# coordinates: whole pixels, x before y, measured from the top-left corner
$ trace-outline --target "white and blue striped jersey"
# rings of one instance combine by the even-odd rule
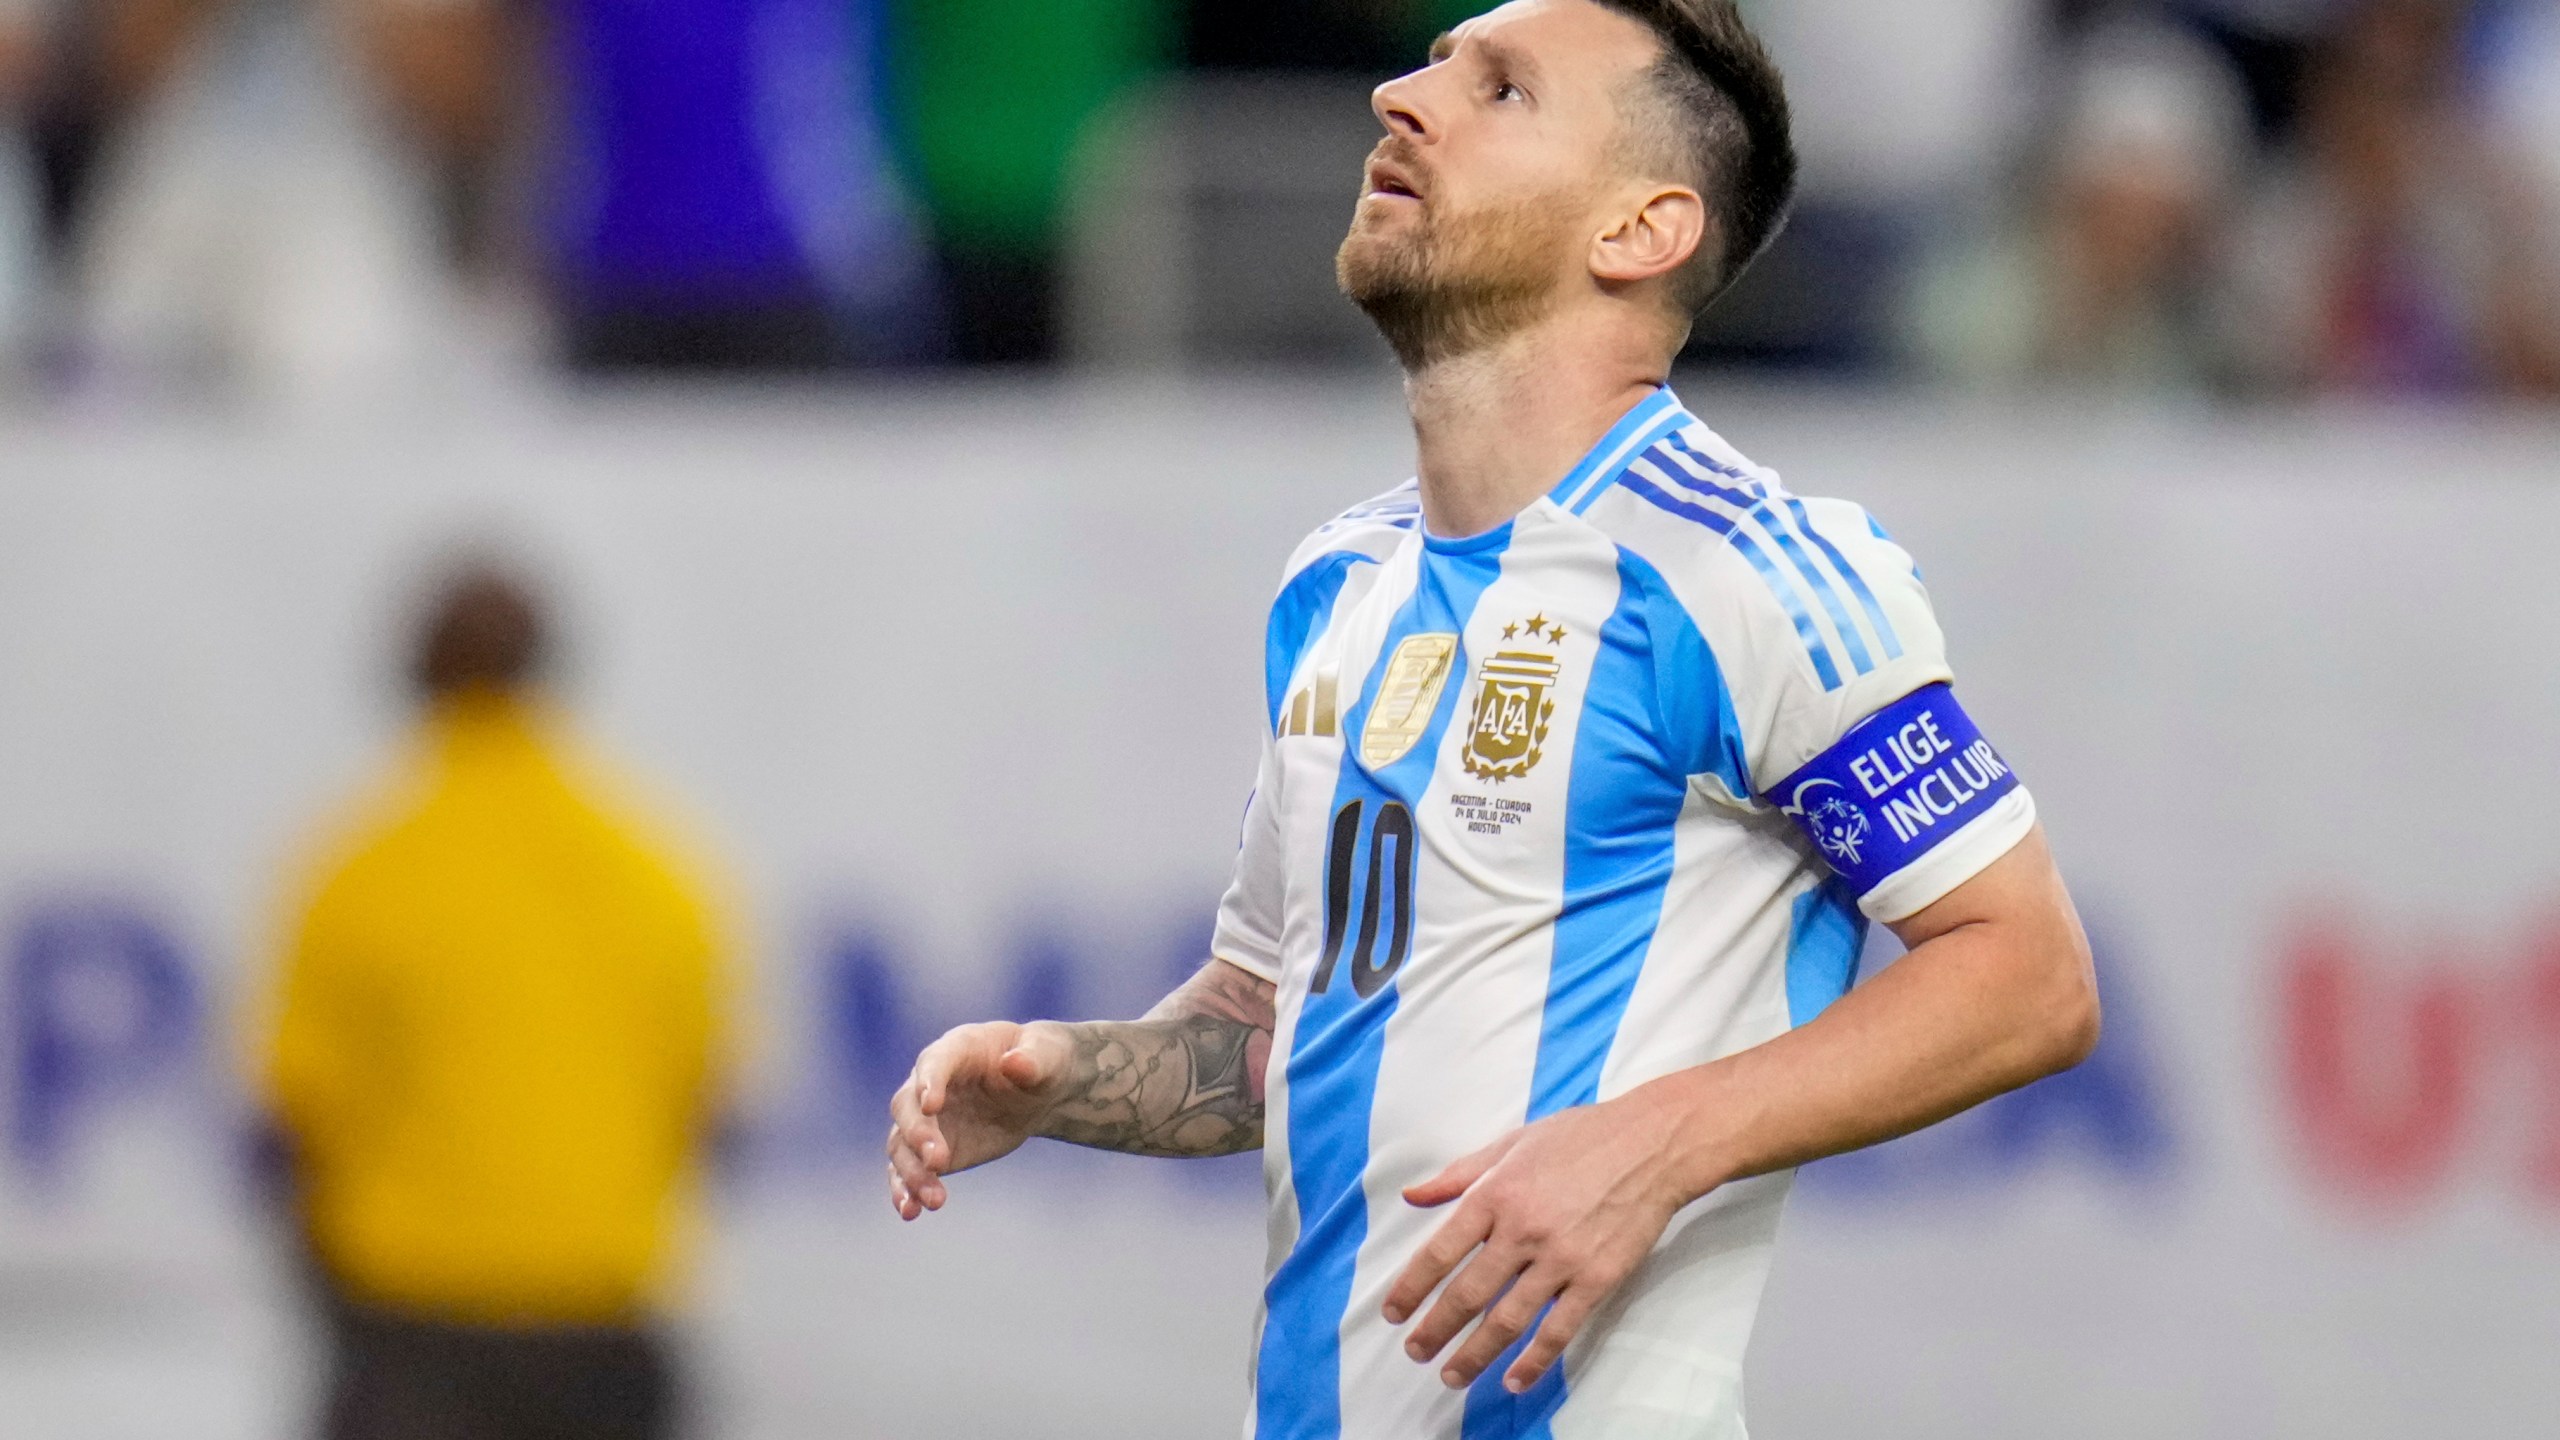
[[[1278,986],[1265,1132],[1270,1254],[1247,1435],[1265,1440],[1490,1440],[1494,1437],[1720,1440],[1741,1435],[1739,1372],[1790,1176],[1732,1184],[1681,1212],[1648,1262],[1529,1394],[1506,1394],[1497,1364],[1466,1394],[1449,1393],[1379,1314],[1385,1291],[1443,1214],[1410,1208],[1397,1193],[1524,1123],[1750,1047],[1808,1020],[1850,986],[1867,921],[1912,915],[2006,853],[2033,824],[2029,796],[1953,703],[1941,636],[1912,561],[1854,504],[1792,496],[1659,390],[1626,415],[1552,492],[1492,533],[1457,541],[1426,535],[1411,482],[1320,527],[1293,557],[1267,626],[1268,740],[1212,952]]]

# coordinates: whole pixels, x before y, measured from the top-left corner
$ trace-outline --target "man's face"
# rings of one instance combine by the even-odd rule
[[[1620,185],[1624,98],[1659,54],[1659,40],[1640,22],[1587,0],[1514,0],[1442,36],[1427,66],[1378,88],[1372,105],[1389,132],[1372,153],[1351,227],[1336,260],[1340,286],[1374,318],[1409,367],[1478,347],[1530,323],[1570,287],[1588,283],[1587,252]]]

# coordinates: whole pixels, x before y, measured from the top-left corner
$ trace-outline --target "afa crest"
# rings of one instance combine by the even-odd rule
[[[1500,650],[1482,662],[1477,673],[1478,686],[1462,761],[1467,773],[1495,783],[1525,775],[1539,762],[1556,705],[1549,694],[1562,670],[1554,653],[1523,650]],[[1522,624],[1505,627],[1504,638],[1515,639],[1524,625],[1533,639],[1546,639],[1550,645],[1563,640],[1564,629],[1540,615]]]

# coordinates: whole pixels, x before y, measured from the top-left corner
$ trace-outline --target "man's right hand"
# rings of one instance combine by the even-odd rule
[[[1233,1154],[1261,1145],[1264,1079],[1275,1019],[1273,982],[1214,958],[1138,1021],[1068,1023],[980,1023],[954,1029],[926,1048],[892,1100],[893,1125],[887,1144],[892,1205],[909,1221],[947,1202],[946,1176],[1004,1157],[1035,1134],[1115,1152],[1179,1157]]]
[[[1005,1157],[1033,1135],[1056,1101],[1073,1059],[1073,1046],[1064,1026],[1051,1022],[1024,1024],[997,1022],[958,1026],[927,1047],[891,1101],[893,1124],[887,1143],[892,1204],[910,1222],[926,1211],[940,1209],[949,1196],[943,1177]]]

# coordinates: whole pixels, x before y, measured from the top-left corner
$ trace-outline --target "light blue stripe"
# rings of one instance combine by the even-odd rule
[[[1526,1392],[1516,1396],[1501,1387],[1500,1379],[1525,1349],[1538,1328],[1534,1325],[1513,1343],[1471,1385],[1465,1397],[1461,1425],[1461,1440],[1553,1440],[1552,1418],[1567,1396],[1567,1384],[1561,1359]],[[1537,1322],[1543,1325],[1547,1312],[1542,1309]]]
[[[1345,954],[1325,991],[1302,1000],[1287,1062],[1289,1159],[1299,1218],[1299,1237],[1266,1286],[1266,1316],[1257,1371],[1257,1440],[1335,1440],[1341,1429],[1341,1323],[1349,1304],[1356,1258],[1366,1233],[1365,1173],[1385,1027],[1397,1007],[1400,985],[1392,978],[1363,1000],[1351,982],[1352,957]],[[1343,716],[1344,737],[1360,736],[1394,649],[1413,634],[1460,633],[1502,564],[1500,549],[1474,548],[1460,554],[1424,553],[1415,591],[1398,610],[1356,701]],[[1359,760],[1357,739],[1345,745],[1328,823],[1354,800],[1364,806],[1347,907],[1355,926],[1364,904],[1372,819],[1378,806],[1390,800],[1412,808],[1429,782],[1467,671],[1468,657],[1460,650],[1425,731],[1407,754],[1374,773]]]
[[[1668,512],[1696,522],[1725,537],[1746,557],[1787,612],[1825,690],[1837,690],[1843,683],[1821,634],[1801,598],[1762,549],[1733,520],[1707,508],[1670,495],[1631,468],[1619,478],[1625,489]]]
[[[1835,874],[1797,897],[1794,903],[1786,965],[1786,989],[1791,1025],[1806,1024],[1848,991],[1854,981],[1868,925],[1848,884]]]
[[[1272,604],[1266,629],[1266,685],[1270,728],[1277,732],[1288,687],[1308,643],[1319,631],[1319,622],[1328,616],[1354,564],[1378,562],[1355,551],[1339,551],[1322,556],[1290,578]]]
[[[1862,676],[1877,668],[1831,579],[1802,549],[1785,518],[1771,507],[1769,491],[1755,479],[1694,449],[1676,434],[1668,440],[1691,471],[1702,468],[1719,476],[1743,482],[1748,488],[1737,493],[1697,477],[1694,487],[1745,510],[1772,539],[1823,606],[1848,651],[1852,667]],[[1804,530],[1840,567],[1842,574],[1855,582],[1854,575],[1826,542],[1814,535],[1808,521]],[[1877,620],[1882,637],[1882,618],[1869,596],[1867,602],[1868,613]],[[1804,516],[1800,505],[1791,497],[1784,497],[1799,520]]]
[[[1833,585],[1804,552],[1788,529],[1764,504],[1755,508],[1753,513],[1819,599],[1848,650],[1852,664],[1860,675],[1871,673],[1875,666],[1857,626],[1850,618]]]
[[[1749,475],[1725,465],[1691,446],[1683,436],[1674,433],[1664,442],[1677,454],[1672,457],[1677,467],[1692,472],[1687,477],[1673,475],[1692,488],[1704,491],[1721,500],[1747,510],[1757,507],[1763,497],[1756,480]],[[1715,484],[1709,476],[1738,481],[1743,488],[1733,489]]]
[[[1592,479],[1586,489],[1567,506],[1570,512],[1577,515],[1585,513],[1634,460],[1663,438],[1675,433],[1691,421],[1691,417],[1675,408],[1645,432],[1616,463]]]
[[[1641,558],[1621,550],[1622,582],[1640,585],[1652,651],[1654,705],[1667,760],[1683,776],[1713,774],[1733,797],[1751,795],[1742,731],[1717,658],[1693,618],[1657,570]]]
[[[1550,500],[1571,509],[1570,500],[1605,467],[1614,471],[1652,442],[1636,443],[1638,435],[1654,428],[1667,414],[1681,414],[1677,400],[1666,387],[1658,387],[1621,417],[1549,493]]]
[[[1658,679],[1651,631],[1662,608],[1646,603],[1668,589],[1649,565],[1620,551],[1620,601],[1601,632],[1584,700],[1569,780],[1564,834],[1563,909],[1553,926],[1553,960],[1528,1113],[1531,1120],[1596,1099],[1601,1070],[1658,923],[1664,888],[1672,874],[1674,828],[1686,796],[1687,774],[1667,750],[1654,694]],[[1707,671],[1691,682],[1715,692],[1709,713],[1731,715],[1720,674],[1709,659]]]
[[[1851,589],[1871,623],[1875,633],[1889,660],[1902,658],[1902,651],[1896,633],[1862,576],[1812,522],[1800,499],[1789,494],[1786,502],[1800,529],[1823,553]]]

